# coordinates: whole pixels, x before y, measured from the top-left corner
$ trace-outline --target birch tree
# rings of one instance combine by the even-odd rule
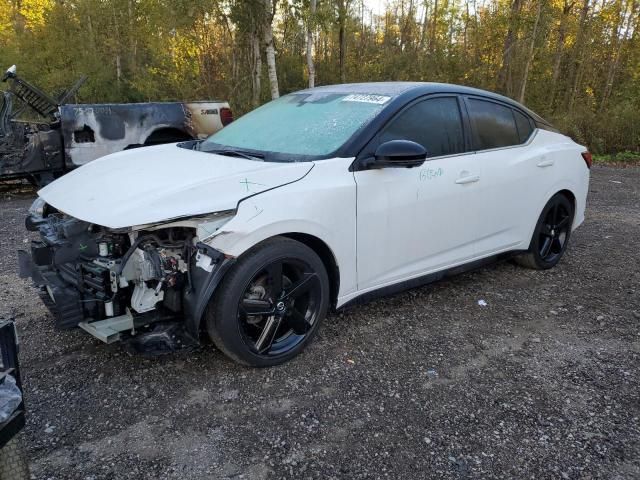
[[[266,58],[271,96],[272,100],[280,97],[276,65],[274,40],[273,33],[273,21],[276,10],[276,2],[273,0],[264,0],[264,11],[263,40],[265,48]]]
[[[315,26],[315,20],[317,5],[317,0],[310,0],[310,5],[306,25],[306,56],[308,72],[308,84],[309,88],[315,88],[315,66],[313,56],[313,34]]]

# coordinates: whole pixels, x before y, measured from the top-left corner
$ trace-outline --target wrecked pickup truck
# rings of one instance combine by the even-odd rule
[[[45,185],[72,169],[111,153],[139,147],[204,138],[216,132],[233,120],[233,115],[228,103],[223,101],[167,102],[122,104],[67,104],[68,99],[73,98],[86,79],[82,78],[70,89],[55,98],[16,75],[16,66],[11,66],[0,80],[9,83],[10,89],[0,94],[0,180],[27,179],[37,185]],[[42,121],[28,121],[17,119],[27,109],[35,112]],[[21,103],[21,108],[13,109],[14,98]]]

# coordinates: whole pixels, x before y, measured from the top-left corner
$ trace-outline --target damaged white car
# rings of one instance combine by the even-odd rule
[[[83,166],[40,190],[27,219],[27,228],[41,232],[30,253],[20,252],[21,269],[39,285],[61,328],[79,326],[106,342],[131,339],[142,345],[170,343],[171,337],[198,343],[206,335],[233,360],[252,366],[276,365],[297,355],[314,336],[329,308],[339,308],[367,298],[430,282],[511,255],[524,265],[540,269],[552,268],[561,259],[572,231],[583,222],[591,161],[587,151],[520,104],[485,91],[451,85],[423,83],[372,83],[321,87],[284,96],[244,116],[207,139],[120,152]]]

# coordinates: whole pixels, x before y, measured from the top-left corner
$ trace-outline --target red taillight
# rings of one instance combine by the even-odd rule
[[[225,126],[229,124],[234,120],[232,110],[229,108],[224,107],[220,109],[220,117],[222,125]]]
[[[591,153],[587,151],[586,151],[582,153],[582,156],[586,164],[589,169],[591,168],[593,162]]]

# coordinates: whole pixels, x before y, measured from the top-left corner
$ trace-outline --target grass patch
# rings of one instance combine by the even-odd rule
[[[612,154],[602,154],[604,155],[594,154],[593,157],[594,163],[606,165],[640,165],[640,152],[622,151],[624,152],[620,152]]]

